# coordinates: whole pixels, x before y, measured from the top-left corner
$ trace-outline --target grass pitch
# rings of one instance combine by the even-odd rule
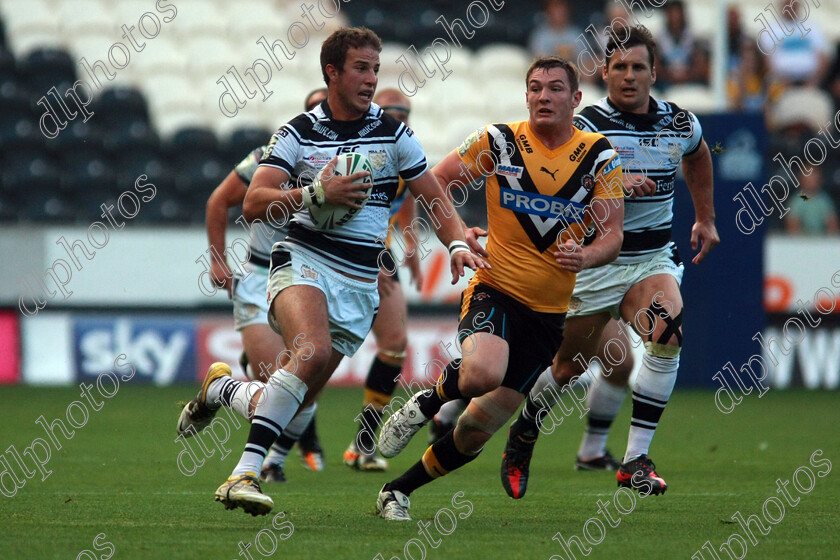
[[[218,449],[192,477],[184,476],[175,465],[181,446],[173,443],[179,401],[192,397],[194,387],[158,388],[126,385],[56,450],[45,467],[53,472],[44,482],[37,473],[12,498],[0,496],[2,558],[17,559],[86,558],[143,559],[232,559],[239,558],[366,559],[421,558],[419,547],[405,544],[412,538],[422,539],[417,521],[431,522],[425,559],[564,559],[569,557],[552,537],[578,535],[591,550],[588,558],[690,559],[708,539],[722,560],[730,557],[718,547],[734,534],[746,535],[732,514],[761,515],[764,502],[777,494],[776,479],[790,480],[800,466],[825,475],[827,465],[812,467],[808,460],[818,448],[832,464],[826,476],[814,476],[813,488],[805,494],[788,485],[795,507],[785,503],[784,517],[763,536],[752,523],[757,545],[747,542],[746,557],[760,559],[840,558],[840,533],[837,529],[840,494],[840,396],[837,392],[771,391],[759,400],[753,393],[728,416],[717,411],[710,392],[676,392],[667,408],[650,453],[669,485],[667,495],[637,499],[632,511],[623,516],[611,505],[617,487],[613,473],[577,473],[572,467],[584,423],[569,418],[550,436],[541,436],[534,459],[528,495],[517,502],[506,497],[499,481],[499,463],[505,435],[499,432],[476,461],[412,494],[412,523],[388,523],[375,516],[375,499],[382,484],[414,463],[425,449],[426,430],[422,431],[385,474],[356,473],[341,464],[342,453],[355,433],[353,418],[360,410],[362,389],[328,389],[319,400],[318,427],[327,455],[327,469],[320,474],[303,470],[295,451],[287,464],[288,484],[263,485],[277,506],[270,515],[258,518],[225,509],[213,500],[213,492],[232,470],[247,435],[245,427],[231,435],[227,448],[233,451],[221,462]],[[34,422],[42,413],[47,419],[64,418],[67,405],[80,398],[78,389],[17,387],[0,389],[2,450],[14,444],[19,452],[46,433]],[[630,403],[628,399],[611,435],[610,448],[618,455],[625,447]],[[445,533],[453,525],[444,508],[459,516],[453,533],[443,536],[434,527],[436,513]],[[598,524],[588,519],[597,517],[605,530],[601,544],[589,545],[582,534],[586,524],[591,540],[600,538]],[[612,528],[596,501],[610,502],[607,510],[619,524]],[[804,469],[797,480],[806,487],[811,483]],[[735,555],[742,555],[736,538],[732,544]],[[771,517],[780,515],[770,504],[767,509]],[[586,557],[574,546],[574,558]],[[626,511],[630,502],[618,496]],[[240,543],[252,546],[243,554]]]

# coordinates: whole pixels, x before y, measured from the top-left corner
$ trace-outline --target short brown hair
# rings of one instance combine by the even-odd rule
[[[370,47],[378,52],[382,51],[381,40],[371,29],[363,27],[355,27],[351,28],[342,28],[335,31],[326,39],[322,45],[320,56],[320,60],[324,81],[328,86],[330,82],[326,70],[326,65],[333,65],[339,72],[343,71],[348,50],[352,48],[361,48]]]
[[[606,59],[605,64],[609,68],[610,60],[617,50],[621,50],[638,46],[643,46],[647,47],[650,66],[653,68],[657,49],[656,43],[650,31],[643,25],[637,25],[630,28],[629,33],[629,37],[619,45],[616,41],[614,35],[611,34],[606,46]]]
[[[569,81],[570,87],[573,93],[578,91],[579,87],[579,75],[576,66],[570,61],[564,58],[557,56],[548,56],[535,59],[529,68],[526,75],[526,88],[531,76],[534,71],[542,69],[546,71],[555,68],[561,68],[566,71]]]

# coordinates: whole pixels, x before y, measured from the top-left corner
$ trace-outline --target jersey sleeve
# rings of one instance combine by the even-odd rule
[[[573,116],[573,122],[574,126],[580,130],[587,132],[596,132],[595,128],[591,121],[584,116],[580,114]]]
[[[266,149],[266,146],[262,146],[255,149],[246,156],[233,170],[243,183],[248,187],[259,164]]]
[[[461,145],[456,149],[459,157],[467,168],[474,171],[474,178],[479,178],[482,174],[481,169],[486,169],[480,165],[480,161],[482,157],[490,157],[490,144],[489,135],[486,127],[476,130],[467,137]],[[494,168],[492,161],[488,167]]]
[[[396,143],[397,155],[399,159],[398,164],[399,177],[406,181],[410,181],[422,175],[428,169],[428,165],[424,151],[419,141],[412,130],[407,126],[401,125],[396,134]]]
[[[300,151],[300,138],[294,128],[290,124],[286,124],[273,134],[271,139],[265,150],[262,158],[259,164],[281,169],[285,171],[291,176]]]
[[[693,113],[686,111],[685,117],[681,122],[677,122],[680,118],[676,117],[674,125],[686,142],[686,149],[683,155],[690,155],[696,152],[699,148],[702,142],[702,128],[698,119]]]
[[[595,188],[592,195],[597,198],[610,199],[624,198],[623,179],[623,171],[620,157],[616,151],[605,137],[603,138],[594,145],[594,149],[598,150],[598,154],[596,159]]]

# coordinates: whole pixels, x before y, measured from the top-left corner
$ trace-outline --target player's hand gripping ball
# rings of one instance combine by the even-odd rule
[[[345,225],[357,215],[365,206],[367,198],[359,200],[360,208],[350,208],[349,206],[332,204],[327,202],[320,206],[314,206],[309,207],[310,216],[317,227],[323,230],[333,229]],[[351,152],[338,155],[338,159],[335,165],[334,175],[344,176],[363,171],[367,171],[371,174],[353,182],[360,184],[360,190],[366,190],[371,188],[373,180],[373,170],[367,158],[359,153]],[[329,171],[329,167],[325,167],[317,175],[316,180],[321,181]]]

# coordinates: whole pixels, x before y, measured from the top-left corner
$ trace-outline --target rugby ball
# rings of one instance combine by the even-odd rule
[[[350,208],[349,206],[326,203],[319,207],[315,206],[309,207],[309,213],[314,224],[320,229],[328,230],[345,225],[357,215],[364,207],[368,199],[361,200],[361,208]],[[372,174],[354,182],[361,185],[360,190],[365,190],[370,188],[373,182],[373,170],[368,160],[364,155],[354,152],[339,154],[335,167],[334,175],[344,176],[363,171],[368,171]],[[325,166],[317,175],[317,180],[322,180],[329,171],[329,167]]]

